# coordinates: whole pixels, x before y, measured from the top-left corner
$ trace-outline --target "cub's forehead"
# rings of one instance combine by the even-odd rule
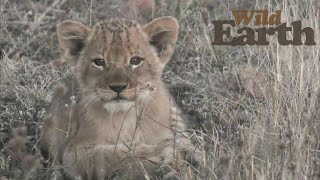
[[[126,19],[112,19],[108,21],[102,21],[97,24],[93,27],[91,35],[91,39],[100,41],[112,43],[124,43],[126,44],[139,39],[141,40],[145,39],[146,40],[147,38],[145,34],[139,24],[134,21]]]
[[[96,24],[94,28],[104,28],[106,30],[114,32],[119,32],[130,29],[131,28],[136,28],[141,29],[139,24],[138,23],[134,21],[129,19],[115,18],[114,19],[106,20],[107,21],[102,21]]]

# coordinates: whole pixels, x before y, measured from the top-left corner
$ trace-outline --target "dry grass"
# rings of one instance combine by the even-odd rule
[[[244,0],[230,1],[208,0],[203,4],[195,0],[181,1],[158,0],[155,16],[170,15],[177,17],[181,26],[181,31],[176,51],[163,77],[178,103],[189,116],[190,122],[190,129],[194,134],[195,142],[203,152],[203,159],[197,170],[203,179],[320,179],[320,113],[319,109],[320,71],[320,38],[319,34],[320,16],[320,3],[316,0],[308,0],[250,1]],[[13,129],[20,126],[28,126],[28,152],[38,154],[37,144],[45,110],[50,100],[50,84],[66,74],[67,68],[57,69],[51,63],[59,57],[55,28],[57,23],[65,19],[77,20],[89,25],[112,16],[119,2],[112,0],[24,0],[0,0],[0,7],[0,127],[0,177],[14,173],[10,167],[11,154],[6,147],[9,140],[13,135]],[[211,29],[208,21],[214,19],[231,19],[231,10],[235,8],[282,10],[282,22],[290,22],[301,19],[304,27],[312,27],[315,31],[316,46],[279,46],[276,37],[271,37],[269,46],[210,46]],[[38,174],[34,178],[43,176]]]

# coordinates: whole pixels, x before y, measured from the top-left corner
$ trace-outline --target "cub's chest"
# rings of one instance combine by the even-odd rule
[[[98,139],[103,142],[104,141],[110,142],[112,143],[123,142],[140,141],[144,141],[143,136],[141,136],[142,131],[141,130],[141,124],[143,120],[143,118],[139,118],[136,114],[132,112],[129,112],[125,114],[115,114],[105,117],[101,117],[99,121],[101,121],[100,127],[97,128],[99,134],[97,139]]]
[[[169,137],[172,136],[170,129],[164,127],[167,125],[161,126],[158,124],[161,121],[155,117],[152,119],[145,115],[140,115],[135,112],[137,111],[130,111],[130,112],[114,114],[96,117],[92,117],[88,118],[82,126],[80,124],[79,135],[88,134],[87,139],[98,144],[110,143],[114,144],[123,142],[125,143],[134,142],[138,143],[155,144],[160,141]]]

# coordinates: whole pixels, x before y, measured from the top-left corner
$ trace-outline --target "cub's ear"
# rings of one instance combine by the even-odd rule
[[[175,45],[178,37],[179,25],[176,19],[172,17],[166,16],[168,17],[163,17],[155,19],[149,23],[145,25],[144,30],[147,34],[149,37],[150,44],[155,47],[158,53],[159,57],[163,64],[166,64],[170,58],[174,51]]]
[[[65,56],[66,60],[70,61],[68,63],[74,64],[77,59],[78,56],[85,45],[87,39],[89,35],[91,30],[87,27],[81,23],[69,20],[67,20],[62,22],[57,25],[57,31],[59,43],[59,46],[62,50]]]

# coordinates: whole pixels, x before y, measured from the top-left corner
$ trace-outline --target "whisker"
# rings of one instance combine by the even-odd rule
[[[99,96],[95,94],[92,94],[88,97],[86,98],[90,98],[88,99],[90,100],[86,101],[86,104],[84,104],[84,108],[87,108],[87,106],[99,97]]]
[[[88,108],[86,107],[93,102],[97,99],[98,99],[98,96],[93,97],[90,101],[89,99],[88,103],[84,106],[84,108]]]
[[[98,92],[98,94],[103,95],[112,95],[117,93],[114,92]]]
[[[79,88],[78,91],[78,92],[82,93],[87,92],[85,93],[92,91],[93,93],[95,89]]]

